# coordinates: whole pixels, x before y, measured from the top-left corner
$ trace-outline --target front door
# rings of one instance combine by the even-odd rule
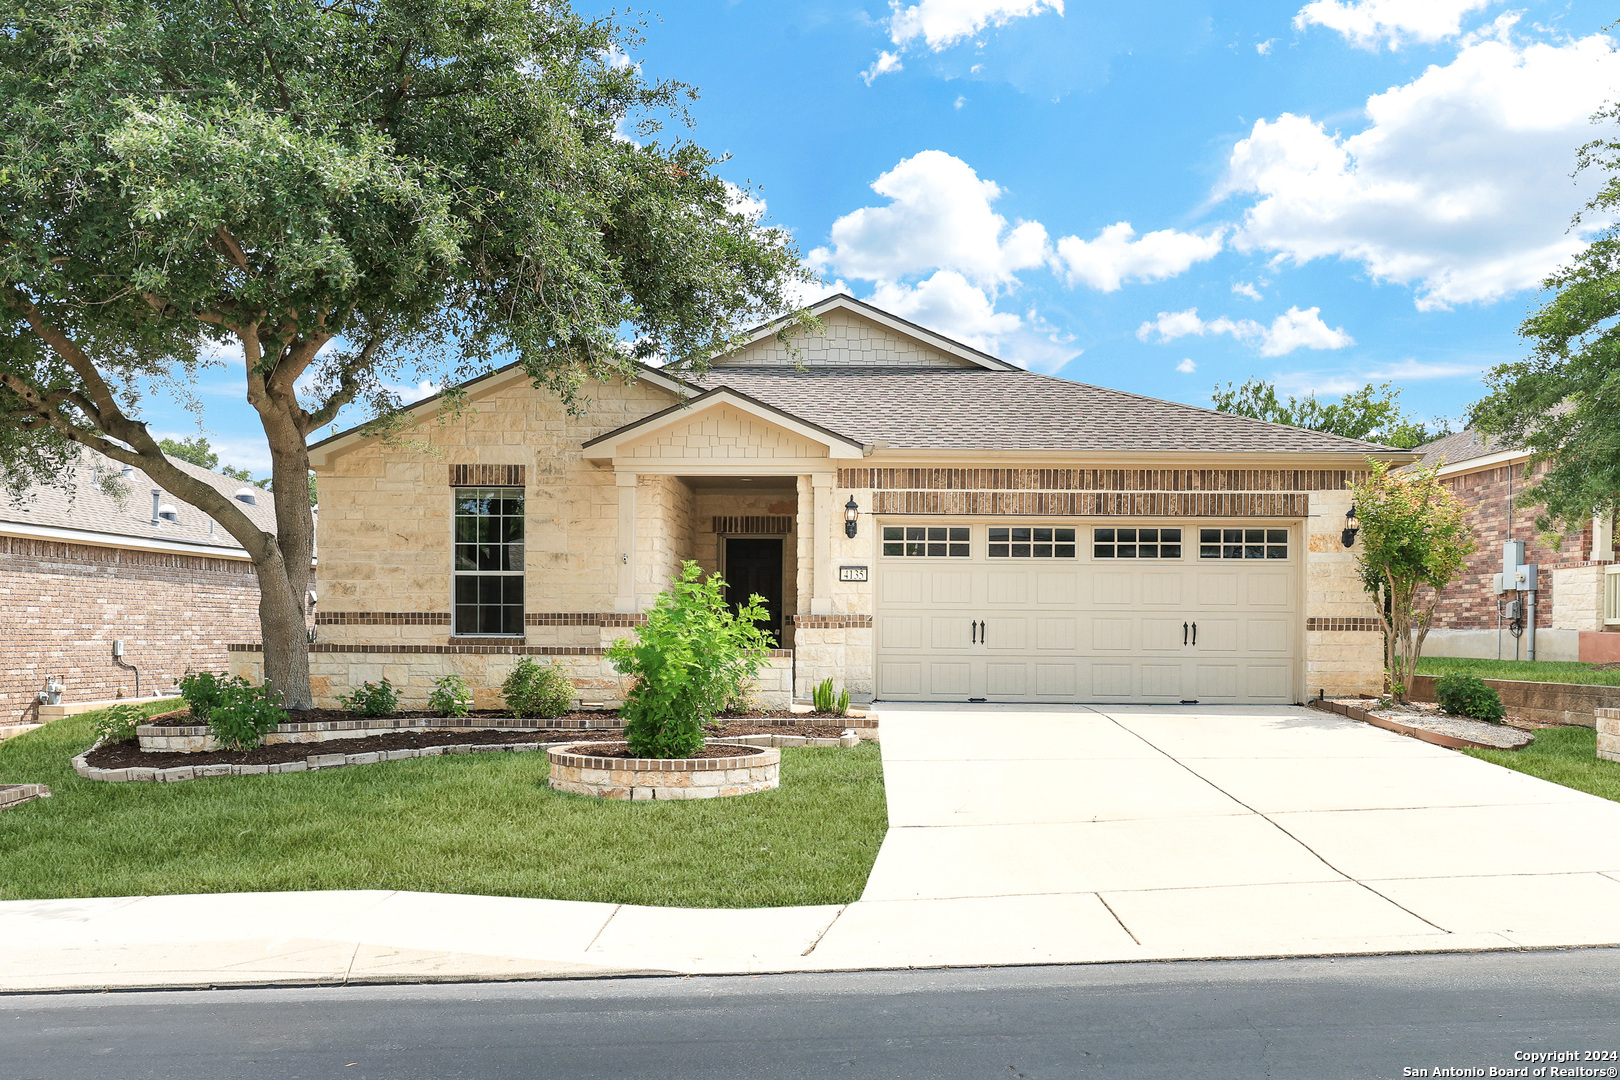
[[[778,648],[782,640],[783,542],[781,538],[727,538],[724,576],[727,601],[734,613],[751,596],[756,594],[764,598],[768,617],[756,624],[770,635]]]

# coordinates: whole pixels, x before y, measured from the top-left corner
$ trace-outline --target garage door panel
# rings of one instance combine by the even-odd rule
[[[1184,576],[1180,571],[1147,571],[1142,574],[1142,603],[1146,606],[1175,606],[1179,607],[1183,604]]]
[[[1222,653],[1239,651],[1239,622],[1236,618],[1214,619],[1205,616],[1197,619],[1197,648],[1200,653]]]
[[[934,661],[927,664],[928,692],[934,696],[966,698],[971,695],[971,683],[972,665],[966,662],[944,662]]]
[[[1237,572],[1200,571],[1196,573],[1197,582],[1196,593],[1197,605],[1202,608],[1215,607],[1234,607],[1238,604],[1239,590],[1239,579]]]
[[[1140,666],[1142,696],[1152,699],[1180,700],[1183,696],[1183,665],[1179,662],[1166,664],[1145,663]]]
[[[920,571],[890,567],[884,567],[880,579],[880,601],[886,605],[897,604],[920,604],[923,600],[923,584],[924,574]]]
[[[1135,619],[1123,617],[1096,617],[1091,620],[1092,640],[1092,650],[1104,652],[1119,651],[1128,651],[1134,648],[1134,636]]]
[[[1195,692],[1192,696],[1201,701],[1211,701],[1225,699],[1236,699],[1238,695],[1240,665],[1234,661],[1225,663],[1196,663]]]
[[[1121,606],[1130,604],[1133,598],[1135,574],[1131,572],[1115,571],[1096,571],[1092,576],[1092,595],[1093,603],[1100,606],[1116,605]]]
[[[1029,602],[1029,574],[1021,569],[1016,571],[991,571],[986,575],[988,603],[994,605],[1014,604],[1021,605]]]
[[[1035,622],[1035,647],[1042,651],[1056,651],[1073,652],[1078,646],[1078,620],[1074,618],[1037,618]]]
[[[1122,663],[1092,663],[1090,667],[1091,685],[1092,692],[1096,700],[1123,700],[1135,697],[1134,665]]]
[[[953,615],[946,616],[934,616],[929,619],[930,643],[934,650],[966,650],[972,646],[972,635],[971,622],[966,615]]]
[[[1289,652],[1292,637],[1290,620],[1286,618],[1264,618],[1251,616],[1246,622],[1246,633],[1245,650],[1250,653],[1267,653],[1280,655]]]
[[[1278,571],[1265,571],[1246,574],[1247,604],[1251,607],[1260,607],[1283,608],[1289,606],[1291,598],[1290,579],[1288,574]]]
[[[1251,663],[1246,668],[1245,679],[1246,686],[1243,698],[1248,701],[1285,703],[1293,701],[1291,690],[1293,676],[1290,664],[1261,664]]]
[[[891,661],[885,660],[878,665],[879,680],[885,694],[898,697],[916,697],[923,695],[922,678],[922,662],[913,660],[901,660]]]
[[[1002,651],[1020,651],[1029,647],[1027,619],[1002,617],[984,620],[983,643],[991,652]]]
[[[920,650],[923,646],[923,618],[916,616],[890,614],[881,619],[879,638],[880,645],[884,650],[909,651]]]
[[[1052,605],[1073,606],[1078,602],[1080,575],[1077,569],[1066,572],[1040,572],[1035,575],[1036,581],[1035,602],[1044,606]]]
[[[1029,695],[1028,674],[1028,663],[1021,662],[992,662],[985,665],[986,679],[986,695],[998,697],[1023,697]]]
[[[1189,626],[1186,620],[1178,618],[1149,617],[1140,619],[1141,635],[1141,649],[1146,652],[1178,652],[1184,648],[1185,627]]]
[[[1073,698],[1079,695],[1078,665],[1074,663],[1036,663],[1035,668],[1035,694],[1043,698]]]
[[[933,604],[947,604],[966,605],[972,603],[972,575],[965,571],[937,571],[931,575],[930,600]]]

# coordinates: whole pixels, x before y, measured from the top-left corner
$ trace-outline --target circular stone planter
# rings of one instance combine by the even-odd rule
[[[572,743],[547,749],[550,766],[549,786],[557,790],[605,798],[629,800],[710,798],[746,794],[778,787],[780,752],[773,748],[757,748],[740,742],[710,741],[709,746],[734,746],[738,754],[729,757],[664,759],[601,757],[591,754],[591,747],[603,743]]]

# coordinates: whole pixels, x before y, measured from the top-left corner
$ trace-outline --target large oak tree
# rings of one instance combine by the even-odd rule
[[[211,516],[246,548],[259,574],[266,674],[293,708],[310,704],[304,608],[314,525],[304,498],[277,498],[275,536],[257,529],[230,501],[167,461],[141,417],[142,395],[182,388],[213,358],[241,350],[246,394],[268,440],[276,492],[303,492],[309,436],[353,403],[385,423],[401,404],[387,389],[389,374],[426,363],[460,377],[513,357],[566,397],[644,357],[700,365],[748,322],[783,309],[800,264],[785,234],[764,226],[715,171],[719,158],[679,135],[687,88],[648,80],[626,58],[635,34],[613,21],[584,19],[551,0],[26,0],[0,15],[0,468],[11,487],[57,479],[80,445],[142,469],[158,484]]]

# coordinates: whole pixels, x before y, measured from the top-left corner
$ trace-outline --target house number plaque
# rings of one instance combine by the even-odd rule
[[[869,580],[867,566],[839,566],[839,581],[844,582],[865,582]]]

